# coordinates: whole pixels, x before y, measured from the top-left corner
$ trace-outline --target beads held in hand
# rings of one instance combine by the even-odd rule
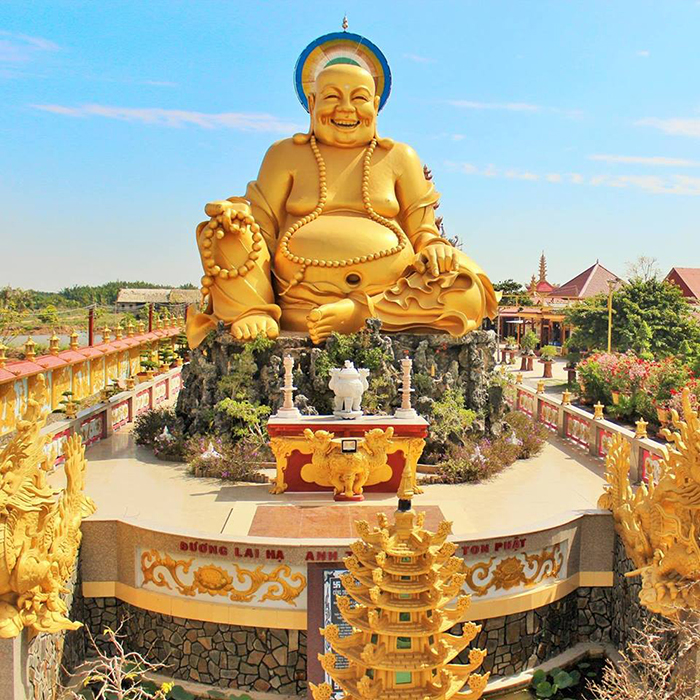
[[[202,281],[202,285],[205,289],[213,284],[213,277],[218,277],[224,279],[239,277],[245,277],[254,267],[264,244],[260,228],[251,215],[241,211],[231,211],[227,213],[222,212],[212,217],[204,230],[203,250],[202,255],[205,260],[205,269],[208,274]],[[214,262],[214,255],[212,247],[213,239],[221,240],[227,235],[240,235],[246,228],[250,231],[253,243],[246,260],[237,268],[228,269],[221,267]],[[208,293],[203,289],[203,293]]]

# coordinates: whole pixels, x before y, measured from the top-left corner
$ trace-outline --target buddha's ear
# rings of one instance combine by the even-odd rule
[[[375,114],[377,114],[378,116],[380,100],[380,96],[376,95],[374,99],[374,104]]]
[[[315,104],[315,94],[311,92],[308,96],[308,103],[309,119],[310,119],[308,132],[306,134],[298,133],[293,136],[293,141],[295,144],[302,145],[309,142],[313,133],[313,111]]]

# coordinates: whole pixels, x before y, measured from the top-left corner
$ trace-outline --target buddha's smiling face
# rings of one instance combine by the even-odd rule
[[[313,91],[309,96],[309,106],[312,117],[313,131],[318,141],[329,146],[350,147],[366,145],[371,141],[376,132],[375,125],[379,102],[372,76],[365,70],[357,66],[340,64],[325,69],[318,74]]]

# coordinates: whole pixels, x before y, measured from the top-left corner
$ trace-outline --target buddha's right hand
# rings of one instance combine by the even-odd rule
[[[244,198],[231,198],[230,200],[214,201],[205,205],[205,213],[213,219],[217,217],[229,233],[232,229],[232,220],[236,219],[238,214],[243,214],[253,217],[249,203]]]

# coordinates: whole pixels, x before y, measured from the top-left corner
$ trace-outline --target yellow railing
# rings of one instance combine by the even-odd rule
[[[11,434],[26,409],[28,398],[39,398],[37,377],[42,373],[46,379],[47,395],[45,409],[50,411],[65,410],[68,416],[80,409],[80,403],[105,389],[115,380],[123,380],[125,386],[137,381],[142,373],[141,360],[147,352],[155,361],[159,350],[168,345],[174,349],[177,336],[182,333],[183,319],[158,320],[152,332],[143,332],[129,324],[125,334],[118,328],[114,340],[109,329],[104,329],[102,343],[91,346],[79,346],[77,333],[72,334],[69,349],[60,352],[56,335],[50,340],[48,355],[36,356],[34,350],[35,344],[30,338],[25,345],[25,359],[14,361],[5,359],[4,348],[0,349],[0,437]],[[162,366],[160,372],[171,368]]]

